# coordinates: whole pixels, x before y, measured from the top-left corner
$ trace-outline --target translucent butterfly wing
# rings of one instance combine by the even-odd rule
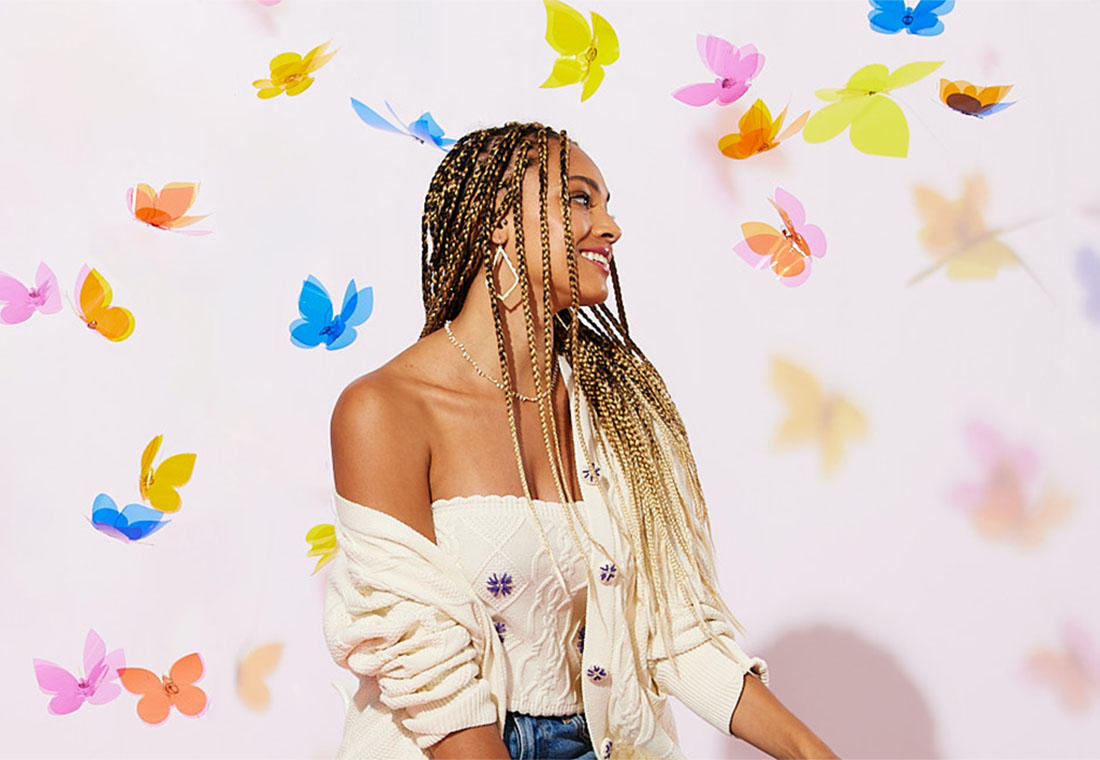
[[[205,692],[193,684],[203,676],[203,664],[200,656],[196,652],[180,658],[171,668],[169,674],[169,679],[176,685],[179,690],[172,701],[180,712],[186,715],[195,716],[201,713],[205,708],[207,700]]]
[[[823,391],[819,382],[810,372],[792,362],[777,357],[772,359],[771,368],[771,385],[786,407],[786,414],[775,434],[773,443],[778,446],[790,446],[814,441],[819,436],[821,415],[825,400]]]
[[[398,134],[408,134],[407,131],[396,126],[372,109],[353,97],[351,101],[353,107],[360,119],[370,126],[380,129]]]
[[[576,10],[560,0],[543,0],[547,15],[546,40],[551,47],[562,56],[577,56],[586,51],[593,42],[593,33],[583,15]]]
[[[276,669],[280,661],[283,650],[283,643],[269,643],[255,648],[239,661],[237,669],[237,695],[247,708],[261,712],[269,707],[271,699],[270,690],[265,681]]]
[[[1087,319],[1100,325],[1100,258],[1094,249],[1083,247],[1077,251],[1075,266],[1077,275],[1085,291],[1085,302],[1084,307]]]
[[[912,15],[912,22],[907,29],[908,33],[924,36],[934,36],[942,33],[945,28],[941,17],[953,9],[955,0],[921,0],[914,9]]]
[[[305,537],[310,546],[307,556],[319,556],[318,561],[311,575],[315,573],[328,563],[334,559],[338,551],[338,545],[333,524],[319,524],[310,528]]]
[[[20,323],[27,320],[34,312],[35,306],[32,301],[30,291],[17,279],[0,271],[0,303],[5,304],[0,311],[0,323],[11,325]]]
[[[321,283],[311,274],[303,284],[299,299],[298,308],[302,318],[290,323],[291,341],[297,346],[309,348],[319,345],[323,340],[322,331],[332,324],[334,307],[331,298]]]
[[[187,483],[192,476],[196,455],[192,453],[180,453],[166,458],[155,470],[152,480],[147,489],[149,503],[158,511],[168,513],[174,513],[180,509],[181,499],[177,489]]]
[[[68,714],[79,708],[85,699],[79,692],[78,679],[63,668],[51,662],[35,658],[33,662],[36,679],[41,690],[53,697],[48,704],[47,708],[50,713],[56,715]]]
[[[163,722],[169,715],[171,702],[165,690],[162,680],[151,671],[142,668],[124,667],[119,670],[121,684],[128,692],[141,695],[136,707],[138,715],[144,722],[155,725]]]

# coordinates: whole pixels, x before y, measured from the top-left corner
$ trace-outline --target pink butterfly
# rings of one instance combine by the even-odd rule
[[[781,188],[776,187],[775,200],[769,199],[783,220],[783,230],[778,230],[763,222],[745,222],[741,226],[745,239],[734,246],[735,252],[752,267],[759,269],[770,267],[778,277],[781,283],[789,287],[801,285],[810,275],[812,257],[822,258],[826,251],[826,238],[820,227],[806,224],[804,208],[797,198]]]
[[[125,667],[123,649],[117,649],[107,654],[104,642],[91,628],[87,634],[84,651],[84,679],[79,679],[60,666],[37,658],[33,660],[36,678],[41,689],[45,693],[54,695],[48,706],[48,711],[56,716],[75,712],[85,701],[95,705],[105,704],[121,694],[121,686],[113,681],[118,677],[118,669]]]
[[[687,85],[671,93],[675,99],[692,106],[704,106],[716,100],[719,105],[728,105],[740,98],[749,88],[750,80],[759,74],[766,59],[752,44],[738,48],[722,38],[699,34],[697,38],[697,46],[702,62],[717,76],[713,82]]]
[[[40,263],[36,276],[35,286],[30,290],[12,276],[0,272],[0,303],[6,303],[0,311],[0,324],[15,324],[25,321],[37,310],[45,314],[55,313],[61,309],[61,297],[56,277],[50,268],[44,263]]]
[[[1024,664],[1024,674],[1032,681],[1046,685],[1055,691],[1064,709],[1068,712],[1083,712],[1100,692],[1100,653],[1088,632],[1082,625],[1073,621],[1065,621],[1062,626],[1061,646],[1057,649],[1047,648],[1036,649],[1030,652]]]

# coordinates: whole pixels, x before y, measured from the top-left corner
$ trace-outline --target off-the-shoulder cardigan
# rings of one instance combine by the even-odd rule
[[[339,552],[329,571],[322,628],[334,660],[360,677],[360,687],[349,706],[339,758],[426,758],[428,747],[455,730],[494,723],[502,733],[506,713],[505,656],[488,611],[454,559],[421,534],[390,515],[335,495]],[[594,579],[587,590],[585,643],[582,657],[584,710],[598,758],[683,758],[666,696],[671,694],[725,734],[741,693],[745,674],[752,669],[766,685],[769,679],[766,661],[746,655],[734,639],[734,631],[717,610],[704,605],[705,617],[737,659],[732,660],[707,638],[690,610],[681,605],[673,609],[672,653],[666,652],[660,636],[648,630],[648,615],[628,589],[635,568],[625,538],[616,527],[613,479],[606,476],[613,462],[596,461],[598,475],[585,471],[580,436],[585,436],[588,450],[598,457],[583,394],[572,396],[571,370],[563,357],[559,363],[571,398],[579,398],[580,429],[574,424],[575,463],[588,511],[592,535],[611,553],[610,559],[594,551],[590,558]],[[632,626],[645,660],[638,669],[627,631]]]

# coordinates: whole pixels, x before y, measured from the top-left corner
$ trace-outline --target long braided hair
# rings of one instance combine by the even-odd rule
[[[500,127],[475,130],[461,138],[443,158],[428,187],[422,218],[422,289],[425,317],[422,338],[458,315],[478,269],[483,265],[488,292],[498,292],[492,262],[491,233],[509,214],[513,214],[518,273],[544,440],[560,499],[593,542],[564,484],[563,470],[551,396],[541,389],[550,387],[554,362],[563,354],[572,369],[575,393],[584,391],[598,445],[606,460],[617,459],[627,480],[620,484],[622,527],[636,559],[635,594],[648,601],[650,631],[660,631],[667,652],[672,652],[670,603],[678,589],[708,636],[729,651],[703,618],[702,603],[719,611],[739,632],[744,630],[718,594],[708,513],[684,424],[661,376],[630,337],[615,260],[609,262],[618,315],[601,303],[581,310],[568,188],[570,141],[566,132],[535,123],[510,122]],[[546,369],[541,378],[535,345],[534,317],[529,300],[523,224],[523,181],[532,161],[537,160]],[[548,140],[559,143],[562,215],[570,289],[570,306],[552,317],[548,211],[549,159]],[[493,312],[504,395],[519,473],[528,505],[535,515],[517,434],[500,307],[493,298]],[[675,469],[679,465],[689,493],[681,493]],[[639,670],[645,664],[630,630]],[[579,404],[573,399],[574,424],[579,424]],[[701,580],[703,594],[698,593],[691,577]],[[569,528],[581,547],[572,519]]]

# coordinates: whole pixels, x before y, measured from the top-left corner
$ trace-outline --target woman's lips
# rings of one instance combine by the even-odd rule
[[[592,263],[601,270],[604,275],[609,274],[610,270],[607,261],[606,255],[600,255],[604,252],[588,251],[580,251],[581,258]]]

